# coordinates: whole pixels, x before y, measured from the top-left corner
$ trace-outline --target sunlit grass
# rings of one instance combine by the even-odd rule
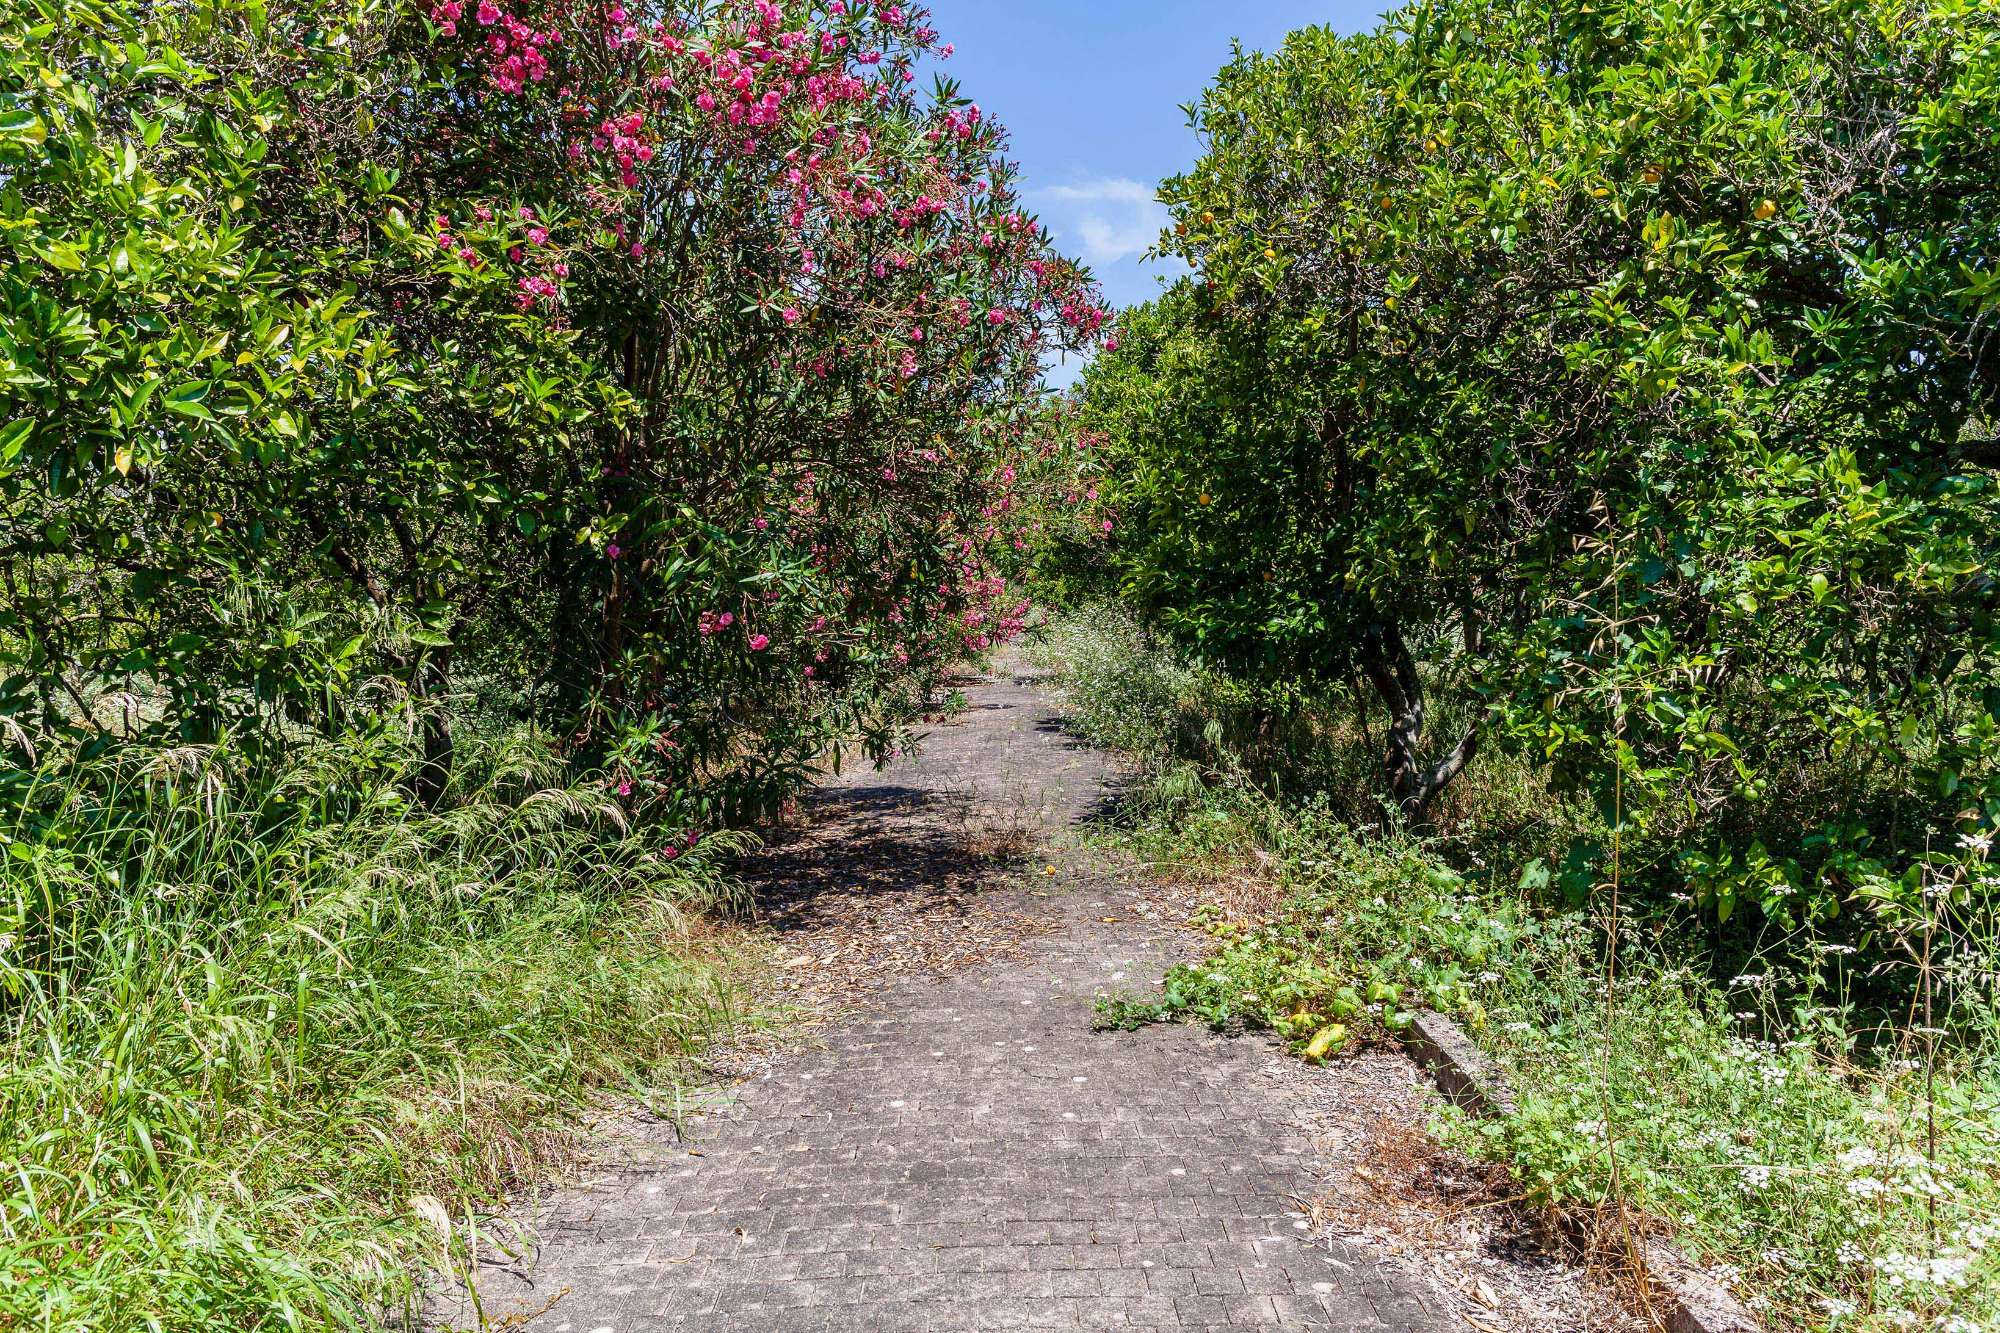
[[[403,754],[358,743],[315,751],[271,774],[222,751],[190,750],[81,765],[42,782],[4,823],[5,1048],[0,1057],[0,1321],[41,1328],[158,1329],[361,1326],[411,1310],[420,1274],[464,1254],[479,1219],[505,1206],[507,1191],[562,1158],[593,1090],[670,1087],[705,1044],[744,1021],[736,979],[742,947],[694,915],[727,891],[708,857],[668,856],[665,841],[626,825],[602,790],[565,785],[545,745],[515,736],[468,765],[459,789],[433,811],[413,806],[399,781]]]

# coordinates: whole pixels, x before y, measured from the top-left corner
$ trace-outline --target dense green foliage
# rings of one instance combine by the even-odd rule
[[[1383,778],[1393,805],[1420,817],[1483,746],[1525,756],[1595,803],[1619,838],[1626,877],[1694,891],[1725,921],[1746,902],[1794,924],[1868,904],[1868,920],[1904,924],[1928,912],[1926,891],[1964,905],[2000,808],[1994,561],[2000,494],[1988,424],[2000,375],[1990,338],[2000,115],[2000,13],[1990,5],[1835,0],[1799,6],[1656,0],[1574,7],[1425,0],[1353,39],[1307,29],[1276,54],[1239,56],[1194,109],[1205,157],[1162,191],[1176,218],[1164,247],[1196,272],[1154,305],[1128,315],[1083,386],[1078,428],[1095,441],[1118,534],[1087,561],[1202,657],[1265,676],[1361,685],[1387,718]],[[1608,845],[1581,854],[1608,879]]]
[[[0,910],[35,927],[0,950],[0,991],[9,1017],[0,1056],[0,1135],[11,1183],[0,1218],[0,1319],[23,1327],[116,1330],[319,1326],[368,1327],[412,1298],[426,1266],[455,1267],[519,1181],[556,1158],[596,1089],[670,1089],[704,1045],[739,1024],[742,1002],[723,953],[704,945],[689,915],[728,893],[708,848],[689,857],[659,829],[634,828],[601,785],[573,786],[543,740],[516,735],[467,747],[442,810],[423,810],[406,793],[420,750],[374,740],[303,747],[281,770],[248,765],[229,750],[128,751],[34,785],[0,823],[7,864]]]

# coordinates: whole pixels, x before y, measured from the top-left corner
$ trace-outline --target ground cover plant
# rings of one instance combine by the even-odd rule
[[[1991,1033],[1946,1044],[1940,1028],[1882,1027],[1838,989],[1801,993],[1783,982],[1799,951],[1851,965],[1849,947],[1786,933],[1770,939],[1763,972],[1717,976],[1692,907],[1624,918],[1614,947],[1602,911],[1571,906],[1548,880],[1532,838],[1421,837],[1357,826],[1329,796],[1274,800],[1238,755],[1197,753],[1184,739],[1218,735],[1213,703],[1241,690],[1146,639],[1127,613],[1102,606],[1055,623],[1044,653],[1062,669],[1078,726],[1124,745],[1145,767],[1113,841],[1197,894],[1191,923],[1215,940],[1210,957],[1169,970],[1159,993],[1120,995],[1100,1005],[1100,1023],[1113,1028],[1173,1018],[1274,1033],[1305,1060],[1324,1061],[1397,1036],[1420,1007],[1452,1015],[1500,1062],[1520,1095],[1516,1113],[1490,1122],[1447,1115],[1433,1129],[1448,1142],[1507,1166],[1526,1201],[1557,1212],[1571,1231],[1615,1255],[1629,1235],[1664,1235],[1742,1293],[1776,1328],[1987,1328],[1999,1309],[2000,1068]],[[1497,824],[1518,806],[1501,771],[1497,804],[1467,813]],[[1990,977],[1958,1002],[1989,1022],[1994,1011]]]
[[[22,1326],[116,1328],[367,1326],[411,1308],[425,1265],[451,1270],[504,1235],[478,1236],[509,1193],[561,1159],[589,1097],[601,1090],[636,1091],[666,1110],[702,1048],[750,1023],[741,986],[756,953],[702,921],[730,893],[710,844],[694,851],[627,819],[602,784],[574,785],[546,741],[520,734],[465,753],[447,803],[426,810],[407,791],[422,747],[339,742],[302,749],[273,771],[216,746],[121,753],[40,778],[5,820],[7,942],[0,979],[9,1010],[0,1122],[11,1184],[0,1224],[0,1314]]]
[[[757,948],[703,915],[732,897],[718,863],[819,769],[895,751],[954,661],[1014,632],[1024,607],[1010,580],[1019,470],[1035,449],[1042,357],[1090,343],[1107,312],[1016,195],[1001,126],[958,90],[923,9],[837,0],[651,4],[217,0],[188,6],[0,0],[0,1072],[0,1318],[42,1328],[351,1327],[408,1312],[426,1263],[464,1263],[481,1219],[554,1159],[590,1098],[612,1087],[670,1101],[701,1049],[745,1023],[739,980]]]

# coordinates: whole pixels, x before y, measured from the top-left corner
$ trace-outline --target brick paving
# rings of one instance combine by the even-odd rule
[[[1064,735],[1052,703],[1028,676],[1009,669],[967,690],[971,711],[887,772],[853,774],[822,789],[820,803],[875,806],[892,834],[906,809],[910,874],[921,875],[941,833],[923,807],[947,796],[987,811],[1017,812],[1052,838],[1028,869],[996,878],[991,893],[1052,926],[1007,961],[982,963],[946,980],[892,985],[825,1033],[822,1047],[782,1058],[689,1126],[684,1140],[662,1122],[607,1142],[586,1181],[558,1196],[537,1222],[538,1250],[515,1266],[488,1268],[478,1281],[486,1319],[537,1333],[650,1333],[654,1330],[982,1330],[1008,1328],[1307,1328],[1377,1333],[1442,1329],[1408,1281],[1363,1252],[1309,1245],[1292,1199],[1310,1194],[1319,1178],[1270,1082],[1252,1077],[1263,1047],[1174,1026],[1100,1035],[1089,1028],[1093,999],[1103,988],[1155,983],[1173,947],[1160,926],[1123,918],[1083,851],[1062,845],[1062,832],[1106,797],[1111,775],[1102,757]],[[471,1326],[469,1308],[441,1311],[439,1325]]]

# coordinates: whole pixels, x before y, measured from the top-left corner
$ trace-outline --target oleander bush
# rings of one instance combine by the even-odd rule
[[[837,4],[401,4],[370,0],[148,7],[11,0],[1,12],[0,352],[11,401],[0,435],[0,505],[5,505],[0,694],[10,726],[32,733],[208,741],[335,733],[380,715],[388,688],[422,724],[429,789],[450,780],[454,693],[476,687],[683,823],[768,806],[838,739],[889,749],[912,683],[1019,621],[1020,607],[994,562],[1043,352],[1088,338],[1104,317],[1082,270],[1060,256],[1014,195],[999,126],[946,80],[916,91],[936,39],[920,9]]]

